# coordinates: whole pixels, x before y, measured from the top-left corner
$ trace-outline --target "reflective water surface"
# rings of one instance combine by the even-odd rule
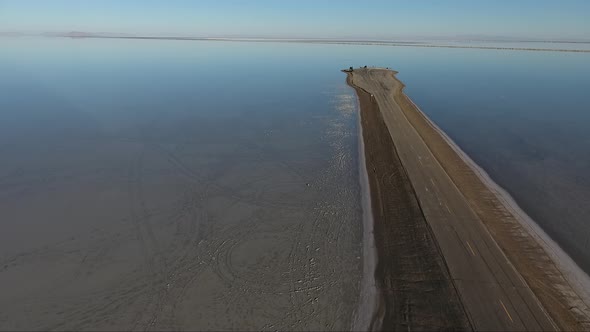
[[[0,190],[0,329],[155,329],[207,329],[290,330],[349,329],[357,301],[361,269],[362,230],[358,175],[356,100],[338,70],[327,76],[299,63],[284,67],[291,50],[262,49],[228,44],[149,43],[120,41],[46,40],[31,44],[17,40],[1,58],[0,133],[1,137]]]
[[[409,96],[510,194],[585,269],[590,271],[590,104],[587,94],[590,83],[590,55],[581,53],[277,43],[205,42],[127,40],[3,38],[0,56],[0,283],[0,328],[36,329],[133,328],[172,329],[217,329],[237,327],[252,329],[348,329],[358,298],[358,285],[362,268],[361,252],[362,226],[358,173],[356,100],[339,70],[350,66],[371,65],[396,68]]]

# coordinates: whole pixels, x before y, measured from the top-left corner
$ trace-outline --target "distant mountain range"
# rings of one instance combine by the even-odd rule
[[[44,32],[39,35],[50,37],[64,37],[77,38],[98,37],[134,37],[134,35],[132,34],[121,33],[99,32],[72,31],[67,32]]]
[[[24,36],[27,34],[20,32],[9,32],[11,31],[4,32],[0,31],[0,37],[4,36],[5,37],[13,37]]]
[[[205,39],[244,40],[297,40],[320,41],[362,42],[387,42],[430,41],[481,42],[536,42],[559,43],[590,43],[590,39],[575,38],[567,39],[531,38],[504,36],[495,36],[468,34],[452,36],[399,36],[395,38],[380,38],[376,39],[364,38],[312,38],[300,37],[296,38],[292,37],[288,38],[251,36],[239,36],[235,35],[227,36],[203,36],[150,34],[140,35],[125,33],[101,32],[72,31],[64,32],[34,32],[0,31],[0,37],[38,36],[51,37],[84,38],[130,38],[153,39],[196,39],[201,40]]]

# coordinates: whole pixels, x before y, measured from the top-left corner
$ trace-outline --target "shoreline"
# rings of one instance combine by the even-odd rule
[[[365,162],[365,145],[363,137],[363,130],[360,112],[361,109],[360,100],[356,97],[356,109],[358,113],[357,120],[358,129],[357,131],[359,136],[358,141],[359,172],[363,220],[363,273],[361,281],[359,305],[354,315],[351,331],[373,331],[380,330],[380,323],[382,318],[378,317],[377,309],[380,298],[375,281],[374,274],[376,269],[377,259],[377,253],[374,238],[374,230],[373,226],[374,220],[372,212],[369,182],[368,174]],[[357,91],[351,85],[347,76],[347,83],[351,89]]]
[[[588,305],[590,304],[590,276],[584,271],[579,266],[564,250],[561,246],[546,233],[518,204],[515,200],[505,189],[495,182],[487,172],[482,168],[465,152],[439,127],[404,93],[406,97],[421,114],[424,118],[439,134],[446,142],[463,160],[489,189],[493,192],[503,205],[537,241],[547,252],[552,258],[554,263],[560,267],[559,270],[565,275],[568,282],[580,297],[582,301]]]
[[[380,104],[393,102],[400,105],[387,105],[391,108],[397,106],[414,131],[418,134],[436,159],[436,163],[444,169],[452,184],[458,189],[471,210],[477,215],[487,234],[501,250],[502,254],[496,256],[505,256],[507,261],[506,265],[519,272],[512,279],[520,279],[536,296],[522,295],[525,302],[538,301],[541,307],[537,312],[537,317],[547,309],[546,313],[556,322],[560,329],[571,330],[581,330],[590,328],[588,304],[590,279],[561,248],[536,225],[506,192],[489,177],[486,172],[477,165],[439,128],[403,92],[404,84],[395,77],[396,72],[383,69],[365,69],[366,73],[359,69],[361,76],[381,71],[386,75],[393,75],[387,79],[398,85],[393,89],[393,95],[379,100]],[[465,304],[465,290],[461,296]],[[437,240],[441,241],[441,236],[437,233]],[[355,74],[348,72],[349,77]],[[433,223],[432,217],[428,222]]]

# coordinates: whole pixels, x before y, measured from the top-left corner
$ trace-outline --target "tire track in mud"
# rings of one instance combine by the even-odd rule
[[[233,249],[240,242],[235,240],[246,237],[252,233],[254,228],[252,224],[248,224],[246,228],[247,232],[240,232],[239,226],[235,226],[223,232],[226,236],[216,248],[209,252],[205,253],[205,256],[215,257],[212,261],[212,266],[215,272],[228,287],[234,287],[238,284],[242,293],[275,293],[274,289],[268,290],[268,284],[261,287],[254,287],[250,284],[236,277],[235,273],[231,274],[231,263],[228,259],[231,255]],[[228,189],[222,187],[214,183],[208,179],[201,178],[171,153],[157,146],[158,150],[165,153],[172,165],[176,167],[180,174],[186,176],[194,181],[198,184],[206,184],[219,190],[223,195],[236,201],[248,204],[254,204],[259,206],[266,207],[270,206],[274,208],[281,207],[293,207],[287,204],[277,204],[273,201],[265,201],[257,197],[253,199],[245,199],[236,195]],[[229,267],[229,275],[221,262],[224,262],[225,266]],[[263,202],[267,204],[259,204]]]
[[[101,312],[116,312],[107,308],[114,306],[119,308],[122,303],[132,303],[135,298],[149,293],[149,298],[146,312],[137,316],[133,329],[149,329],[157,326],[176,327],[173,309],[167,314],[162,314],[162,308],[171,302],[174,309],[178,299],[182,298],[186,288],[206,266],[215,266],[218,273],[228,286],[235,286],[238,279],[227,277],[226,269],[220,262],[224,261],[223,256],[227,257],[225,266],[232,268],[228,259],[231,255],[231,250],[237,243],[230,245],[226,241],[208,246],[215,249],[200,255],[193,253],[193,245],[202,234],[196,234],[197,224],[203,225],[195,220],[203,218],[203,209],[196,206],[195,201],[199,199],[191,196],[200,196],[194,191],[188,193],[184,203],[180,204],[181,208],[170,216],[176,223],[181,219],[186,219],[186,214],[192,214],[188,227],[188,232],[183,232],[185,239],[183,243],[184,255],[178,251],[170,252],[169,257],[181,257],[168,263],[161,255],[161,249],[151,225],[151,217],[144,197],[143,166],[146,150],[144,150],[129,170],[129,180],[130,212],[138,241],[139,241],[148,273],[149,283],[145,286],[136,290],[133,295],[105,305],[95,305],[87,306],[82,310],[75,311],[68,320],[82,322],[90,317],[96,318],[102,316]],[[174,295],[153,288],[163,288],[164,285],[175,286],[181,290]],[[218,257],[213,262],[203,263],[207,260],[199,259],[194,264],[195,256],[215,257],[215,253]],[[183,270],[191,272],[191,278],[178,277],[175,281],[174,275],[182,275]],[[236,231],[234,235],[228,238],[242,238],[246,233]],[[67,324],[73,326],[82,327],[84,324]],[[272,293],[263,289],[255,292]],[[161,318],[169,314],[172,319]],[[202,200],[206,196],[205,192],[200,198]],[[246,228],[250,234],[253,228]],[[249,291],[248,287],[243,287],[244,290]],[[55,328],[67,325],[56,325]]]
[[[164,328],[178,330],[179,326],[176,321],[176,310],[178,303],[183,297],[189,284],[203,270],[202,258],[203,254],[199,249],[197,244],[201,242],[205,235],[202,227],[199,227],[207,222],[206,214],[203,208],[199,206],[198,199],[188,202],[187,214],[183,217],[188,220],[186,224],[187,232],[181,232],[181,244],[179,248],[170,252],[168,257],[177,257],[170,262],[167,272],[169,277],[166,286],[166,292],[165,296],[162,300],[162,309],[158,314],[158,329]]]
[[[337,265],[331,264],[335,257],[341,258],[346,257],[346,253],[350,254],[351,248],[344,248],[345,244],[351,243],[352,229],[352,224],[339,222],[342,215],[338,208],[321,200],[315,204],[313,222],[306,221],[300,222],[296,230],[295,240],[289,255],[290,269],[289,279],[291,283],[290,294],[291,310],[284,319],[264,326],[263,330],[275,329],[284,330],[301,328],[308,322],[323,316],[321,325],[321,329],[334,329],[337,323],[334,317],[342,317],[340,299],[332,299],[324,304],[320,303],[319,297],[332,297],[335,289],[345,281],[338,279],[346,269],[341,267],[347,263]],[[333,158],[329,169],[320,178],[316,185],[330,188],[329,184],[342,178],[341,170],[345,169],[344,165],[350,162],[350,155],[344,152],[338,154]],[[334,202],[350,193],[338,190]],[[334,311],[334,303],[340,303]]]
[[[210,186],[209,182],[199,186],[202,193],[193,188],[186,191],[175,221],[177,233],[184,226],[187,231],[180,231],[180,241],[175,241],[176,245],[180,242],[180,247],[169,250],[167,254],[168,261],[162,256],[160,260],[161,251],[150,224],[146,223],[149,236],[153,241],[147,247],[154,246],[159,253],[155,257],[156,264],[151,263],[152,270],[157,269],[156,284],[160,289],[150,305],[154,307],[152,311],[150,320],[145,329],[158,327],[159,330],[163,327],[174,329],[179,329],[176,320],[176,307],[184,295],[187,287],[205,267],[203,254],[198,245],[206,238],[207,216],[201,202],[206,198]],[[176,174],[185,177],[188,169],[184,164],[172,163],[176,170]],[[146,151],[166,152],[166,156],[172,156],[174,161],[178,159],[174,156],[161,148],[153,148],[157,145],[149,144]],[[145,200],[141,199],[139,203],[145,212]],[[141,230],[139,238],[144,238]],[[182,219],[187,220],[183,226]]]
[[[156,144],[152,144],[150,147],[160,152],[165,155],[170,163],[184,176],[192,181],[197,185],[203,186],[207,185],[214,189],[218,193],[232,199],[253,205],[268,208],[281,208],[297,210],[304,207],[300,204],[275,202],[270,200],[256,200],[249,197],[241,196],[235,193],[235,191],[230,188],[223,186],[204,176],[199,175],[198,173],[189,167],[171,152]]]
[[[110,287],[91,290],[90,295],[84,294],[82,298],[87,297],[86,301],[75,307],[62,292],[62,288],[82,277],[83,273],[93,273],[104,260],[107,254],[125,243],[128,235],[122,235],[128,230],[115,234],[104,234],[103,229],[95,229],[90,235],[90,239],[86,239],[83,246],[72,243],[73,239],[69,239],[30,253],[26,255],[19,255],[27,259],[28,263],[21,260],[21,263],[31,264],[36,260],[57,259],[57,256],[52,258],[51,250],[58,252],[72,252],[67,248],[84,248],[74,250],[79,252],[79,261],[74,272],[64,276],[68,279],[60,279],[59,283],[54,285],[49,289],[38,295],[48,298],[63,299],[54,305],[62,308],[63,322],[43,326],[43,316],[39,315],[39,329],[49,330],[54,329],[82,329],[87,326],[87,321],[92,320],[95,324],[110,320],[113,316],[117,316],[121,307],[135,302],[137,298],[149,292],[144,289],[154,285],[140,286],[145,284],[144,277],[134,278],[133,282],[126,284],[126,276]],[[141,250],[148,270],[153,272],[153,262],[150,258],[150,248],[143,231],[140,218],[137,214],[136,208],[130,205],[130,214],[134,215],[131,229],[135,229],[135,237],[140,243]],[[127,184],[130,203],[135,199],[137,178],[133,166],[129,170],[128,184]],[[19,301],[26,307],[35,306],[35,301],[28,304],[32,299],[24,298]],[[156,215],[156,210],[149,211],[145,208],[143,217],[150,218]],[[124,218],[118,223],[123,223],[130,218]],[[77,242],[83,241],[77,238]]]
[[[82,277],[81,274],[85,271],[92,271],[92,267],[104,256],[109,241],[101,243],[98,247],[98,254],[91,256],[94,262],[90,262],[90,267],[86,266],[86,261],[81,262],[81,264],[71,276],[67,276],[66,280],[60,280],[58,284],[52,285],[50,289],[41,294],[37,293],[13,302],[13,306],[20,308],[34,308],[41,310],[38,303],[40,298],[45,298],[50,299],[51,307],[56,310],[61,317],[60,322],[51,324],[44,323],[45,316],[39,315],[37,324],[34,329],[42,330],[71,329],[81,329],[85,327],[85,322],[91,319],[96,322],[102,321],[116,312],[113,310],[109,310],[109,307],[115,305],[120,308],[122,302],[129,304],[133,302],[133,297],[127,297],[111,300],[106,304],[96,304],[91,301],[97,298],[103,298],[110,297],[110,294],[117,293],[121,284],[114,285],[109,291],[101,291],[95,290],[91,294],[83,304],[79,306],[73,306],[69,301],[69,297],[62,294],[62,289],[67,285]],[[45,310],[44,314],[49,314]]]
[[[161,307],[164,294],[163,286],[166,282],[167,278],[167,268],[166,261],[162,254],[160,246],[152,228],[150,217],[147,208],[144,193],[144,185],[143,172],[145,153],[145,147],[140,153],[139,157],[134,161],[129,173],[129,179],[130,211],[132,222],[134,226],[147,269],[148,285],[146,291],[148,294],[148,302],[143,312],[139,314],[132,329],[137,329],[139,325],[143,326],[142,330],[147,330],[156,323],[158,311]]]
[[[324,237],[324,233],[318,230],[321,224],[329,220],[325,218],[328,213],[323,203],[319,203],[314,209],[314,215],[311,223],[307,220],[302,221],[297,225],[295,233],[294,241],[289,254],[289,268],[290,292],[289,297],[291,305],[291,310],[286,314],[284,319],[271,324],[267,324],[263,329],[292,329],[321,314],[323,308],[315,309],[312,307],[317,305],[317,298],[329,288],[331,282],[324,280],[328,278],[328,273],[322,273],[320,266],[331,266],[328,262],[319,262],[318,251],[317,249],[322,247],[326,248],[327,245]],[[322,237],[319,241],[316,236]],[[324,253],[328,251],[319,249]],[[326,253],[325,257],[329,258]]]
[[[203,231],[207,218],[203,208],[200,203],[211,184],[205,183],[201,186],[204,194],[199,194],[197,190],[188,191],[174,221],[178,230],[183,219],[188,219],[186,232],[181,232],[180,248],[167,250],[167,260],[164,255],[152,228],[151,222],[146,213],[147,208],[143,194],[143,178],[142,169],[144,156],[147,151],[166,152],[167,156],[177,160],[175,156],[156,145],[144,140],[145,145],[135,170],[135,194],[134,198],[139,204],[139,213],[142,213],[142,217],[138,217],[138,212],[133,212],[134,220],[141,223],[134,222],[138,227],[137,231],[144,254],[147,258],[148,267],[152,276],[152,286],[157,289],[147,290],[150,294],[150,299],[148,305],[149,319],[144,328],[146,330],[157,327],[176,328],[175,307],[186,291],[186,287],[203,269],[202,254],[194,244],[204,237]],[[177,171],[177,175],[187,176],[188,168],[179,162],[172,163]],[[147,241],[143,234],[147,233]]]
[[[211,251],[205,253],[204,257],[214,257],[209,264],[213,268],[215,272],[227,286],[235,288],[237,283],[241,293],[245,293],[272,294],[277,292],[272,289],[269,289],[268,285],[253,285],[237,277],[236,273],[232,273],[232,266],[230,258],[233,250],[241,240],[235,239],[243,239],[252,234],[256,222],[247,222],[246,232],[240,230],[245,227],[238,225],[230,228],[223,232],[224,238],[218,246]],[[188,167],[175,155],[159,146],[151,146],[158,151],[164,154],[180,175],[187,177],[192,180],[198,185],[206,185],[215,189],[224,196],[238,202],[264,207],[281,208],[294,208],[293,204],[283,203],[276,204],[276,201],[272,201],[264,200],[259,197],[252,199],[244,198],[237,195],[230,189],[225,188],[215,183],[210,179],[206,179],[201,177]],[[260,153],[259,158],[263,159],[264,155]],[[281,165],[286,168],[285,164]]]
[[[252,286],[242,280],[235,278],[235,274],[231,274],[231,263],[229,259],[232,249],[239,243],[234,239],[239,239],[243,238],[252,232],[254,228],[252,224],[248,224],[251,226],[246,228],[247,232],[239,232],[239,226],[234,226],[224,232],[225,239],[216,245],[213,243],[207,246],[215,248],[210,250],[205,249],[201,256],[205,259],[199,261],[198,266],[201,271],[207,266],[213,267],[215,272],[228,287],[235,287],[239,283],[243,292],[264,293],[272,293],[274,290],[265,290],[268,286],[253,291]],[[227,189],[215,184],[211,179],[204,179],[200,177],[188,167],[175,155],[159,146],[152,145],[151,148],[165,155],[167,159],[175,169],[178,175],[189,178],[194,181],[195,185],[216,189],[224,196],[233,200],[234,202],[251,203],[251,201],[243,199],[234,194]],[[187,287],[195,278],[188,278],[181,287],[182,291],[175,297],[177,302],[182,297]],[[184,270],[192,270],[195,266],[182,261],[177,264],[179,266],[185,266]],[[275,207],[277,204],[268,201],[266,202]],[[173,275],[179,272],[175,269],[172,269],[176,272],[170,272]],[[226,269],[221,262],[225,262]],[[232,236],[232,231],[237,233]],[[207,257],[213,257],[209,260]],[[227,270],[230,271],[229,275]]]
[[[143,282],[142,277],[135,279],[128,281],[120,281],[115,284],[106,291],[99,291],[89,294],[86,298],[80,305],[69,311],[69,314],[62,318],[60,322],[53,325],[40,327],[41,330],[82,330],[91,328],[97,324],[102,324],[119,315],[121,310],[135,304],[138,298],[144,294],[143,286],[136,285]],[[106,299],[105,303],[97,302],[92,302],[98,298]]]

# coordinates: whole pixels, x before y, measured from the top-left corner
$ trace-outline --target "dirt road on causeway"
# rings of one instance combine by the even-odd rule
[[[586,306],[574,293],[549,257],[508,211],[493,193],[414,104],[402,92],[404,86],[395,76],[396,72],[384,69],[368,68],[348,72],[348,83],[356,89],[360,98],[367,170],[369,174],[378,260],[376,279],[381,291],[382,300],[379,314],[384,328],[443,329],[506,330],[582,330],[588,327],[585,314]]]

